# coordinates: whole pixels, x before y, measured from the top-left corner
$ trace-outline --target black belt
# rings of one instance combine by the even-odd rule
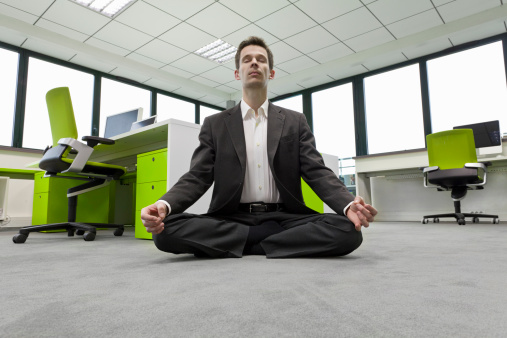
[[[240,203],[238,207],[238,210],[252,213],[253,212],[272,212],[277,211],[283,208],[283,204],[281,203],[267,203],[258,202],[254,203]]]

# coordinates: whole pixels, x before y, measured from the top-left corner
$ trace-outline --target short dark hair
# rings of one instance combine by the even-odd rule
[[[273,55],[271,51],[263,39],[259,37],[253,36],[251,36],[239,44],[235,57],[235,61],[236,69],[239,69],[240,61],[240,56],[242,49],[250,45],[254,45],[259,46],[265,49],[268,55],[268,57],[269,69],[272,70],[274,65]]]

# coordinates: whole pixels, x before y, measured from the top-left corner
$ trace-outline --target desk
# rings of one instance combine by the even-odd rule
[[[404,151],[374,155],[359,156],[355,158],[356,170],[356,184],[357,194],[373,205],[380,211],[376,220],[383,221],[420,221],[425,214],[451,212],[454,208],[449,192],[438,192],[434,189],[424,188],[422,172],[419,168],[428,166],[428,158],[426,149],[415,149],[417,150]],[[481,161],[492,161],[492,166],[488,168],[487,184],[483,191],[469,191],[466,198],[462,202],[462,211],[467,212],[478,212],[498,214],[501,220],[507,220],[507,202],[505,198],[507,183],[507,140],[503,140],[503,153],[495,156],[477,159]]]

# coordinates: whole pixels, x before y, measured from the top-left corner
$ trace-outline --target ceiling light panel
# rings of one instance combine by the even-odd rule
[[[137,0],[68,0],[74,2],[92,10],[108,17],[111,18],[115,17],[127,8]]]
[[[221,64],[226,62],[232,59],[236,55],[237,48],[219,39],[214,42],[203,47],[194,52],[195,54],[210,60],[217,62]]]

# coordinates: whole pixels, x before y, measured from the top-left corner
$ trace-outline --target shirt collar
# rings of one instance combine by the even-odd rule
[[[247,113],[252,109],[242,98],[240,108],[241,106],[241,111],[243,119],[245,119],[247,115]],[[267,119],[268,113],[269,100],[267,98],[266,100],[261,106],[258,111],[261,115],[263,112],[265,116]],[[262,107],[262,111],[261,109]]]

